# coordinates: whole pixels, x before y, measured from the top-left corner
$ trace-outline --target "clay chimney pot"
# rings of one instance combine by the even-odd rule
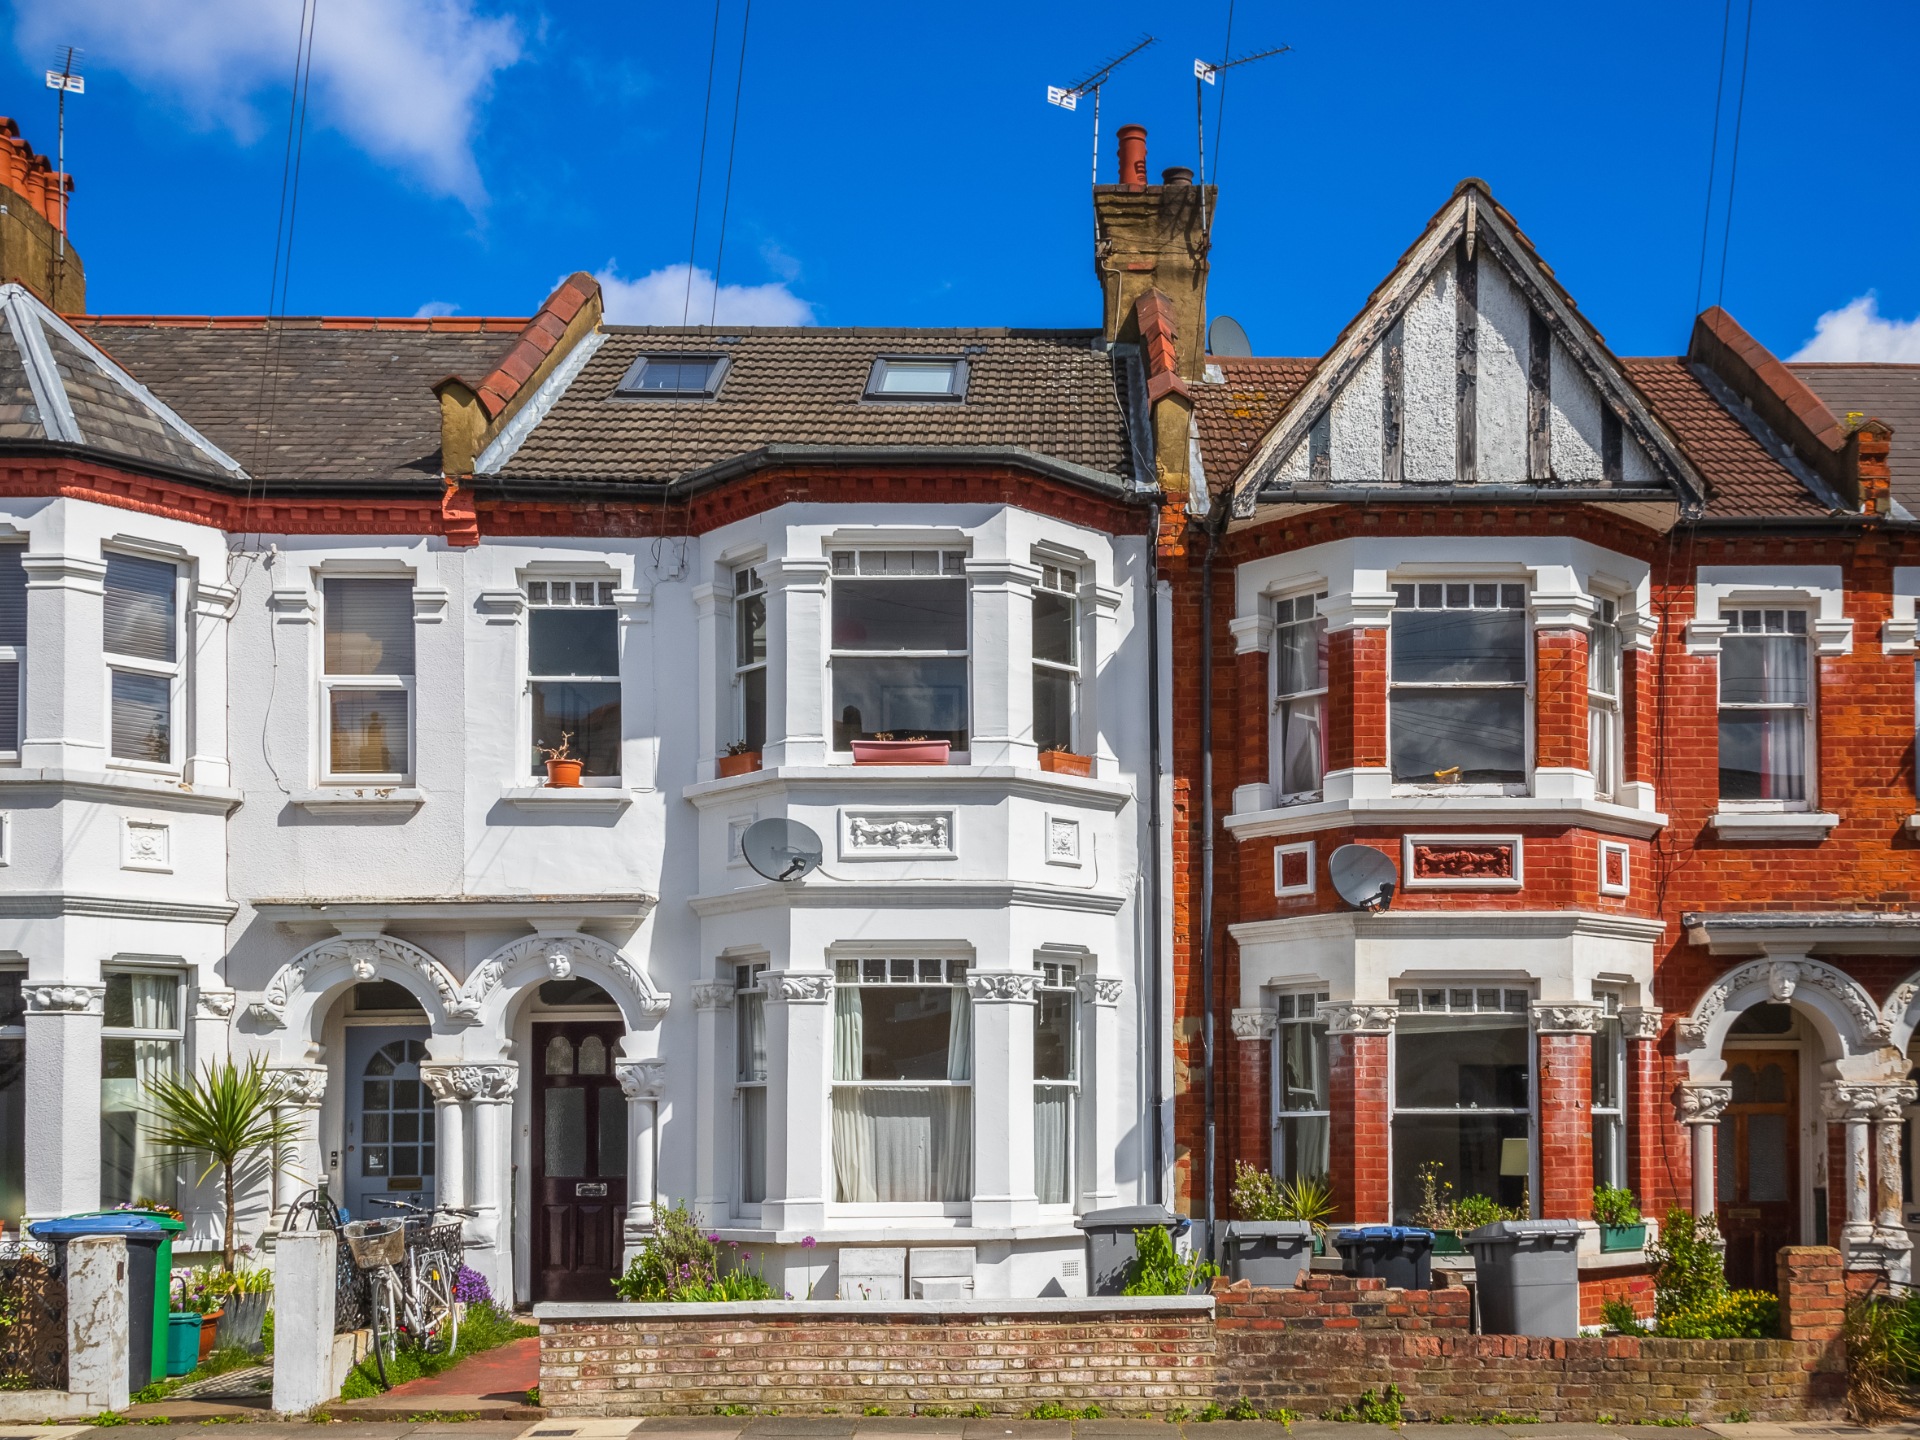
[[[1148,183],[1146,159],[1146,128],[1136,124],[1120,126],[1117,132],[1119,163],[1118,184],[1129,186],[1144,186]]]
[[[1163,169],[1162,180],[1163,185],[1169,187],[1188,186],[1192,184],[1194,179],[1194,172],[1192,168],[1183,166],[1176,166]]]

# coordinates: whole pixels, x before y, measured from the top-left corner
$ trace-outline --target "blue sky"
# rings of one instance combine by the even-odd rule
[[[1234,52],[1289,42],[1295,52],[1236,72],[1227,88],[1211,308],[1241,320],[1261,354],[1316,353],[1328,344],[1463,175],[1484,176],[1616,351],[1646,354],[1683,348],[1694,306],[1723,6],[1704,0],[1576,5],[1302,5],[1236,0]],[[1087,191],[1092,116],[1047,107],[1043,94],[1149,31],[1161,42],[1120,72],[1103,99],[1102,179],[1112,179],[1114,125],[1147,124],[1150,168],[1194,162],[1192,58],[1221,54],[1228,2],[882,5],[757,0],[752,15],[726,236],[720,320],[871,324],[1085,326],[1099,322]],[[678,320],[685,291],[713,7],[577,0],[321,0],[289,305],[293,313],[527,313],[565,272],[601,273],[617,317]],[[85,46],[88,93],[70,106],[73,229],[96,312],[258,313],[266,306],[299,0],[12,0],[9,110],[38,149],[53,149],[53,99],[40,77],[56,42]],[[1920,48],[1920,6],[1888,0],[1810,5],[1757,0],[1724,303],[1767,345],[1789,355],[1821,333],[1820,355],[1920,359],[1920,147],[1901,75]],[[694,317],[709,310],[744,0],[722,0]],[[1719,162],[1724,196],[1744,0],[1737,0]],[[1714,299],[1720,238],[1717,213],[1705,295]]]

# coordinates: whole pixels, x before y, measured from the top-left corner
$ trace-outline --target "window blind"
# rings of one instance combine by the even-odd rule
[[[325,615],[324,668],[328,675],[364,675],[409,676],[414,673],[413,586],[407,579],[328,579],[322,583]]]
[[[25,645],[26,635],[26,600],[25,575],[22,560],[24,548],[18,545],[0,546],[0,647]]]
[[[111,677],[111,753],[114,758],[164,764],[171,760],[170,712],[171,682],[168,677],[113,671]]]
[[[176,568],[171,564],[132,556],[108,555],[106,565],[104,615],[104,648],[110,654],[166,663],[176,660]]]

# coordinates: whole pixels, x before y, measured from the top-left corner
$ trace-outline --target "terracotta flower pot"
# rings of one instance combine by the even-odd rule
[[[216,1346],[218,1323],[224,1314],[224,1308],[204,1313],[202,1317],[199,1351],[199,1359],[203,1364],[213,1352]]]
[[[1093,757],[1064,751],[1042,751],[1039,756],[1040,769],[1048,772],[1086,777],[1092,774]]]
[[[762,753],[756,750],[741,753],[720,755],[717,761],[717,775],[722,778],[730,777],[757,771],[762,768]]]
[[[951,743],[944,740],[853,740],[851,744],[855,763],[861,765],[947,765]]]
[[[547,771],[549,788],[578,788],[580,785],[583,762],[576,760],[550,760],[545,762]]]

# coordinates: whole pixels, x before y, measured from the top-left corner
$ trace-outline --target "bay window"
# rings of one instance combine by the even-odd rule
[[[1627,1157],[1625,1111],[1626,1075],[1626,1047],[1617,994],[1602,996],[1602,1016],[1592,1044],[1591,1069],[1591,1097],[1594,1184],[1624,1188],[1627,1184]]]
[[[152,1141],[147,1110],[152,1085],[159,1077],[180,1077],[184,1067],[184,1024],[181,975],[169,972],[134,971],[106,973],[101,1066],[101,1201],[103,1206],[151,1201],[173,1206],[178,1176],[176,1166]]]
[[[1447,986],[1398,991],[1399,1013],[1395,1027],[1392,1129],[1392,1191],[1395,1218],[1409,1216],[1420,1201],[1421,1169],[1438,1163],[1440,1181],[1452,1184],[1454,1199],[1482,1194],[1505,1206],[1520,1206],[1527,1196],[1531,1139],[1531,1035],[1526,990],[1481,986]]]
[[[1077,575],[1073,571],[1046,564],[1032,600],[1033,709],[1035,743],[1040,751],[1073,751],[1075,743],[1079,674]]]
[[[968,592],[962,552],[925,550],[858,550],[832,553],[831,656],[834,749],[847,752],[855,739],[946,740],[954,751],[966,751],[969,737],[969,637]]]
[[[1391,767],[1396,784],[1470,784],[1521,790],[1526,784],[1528,646],[1526,587],[1517,583],[1423,583],[1394,585],[1396,603],[1391,622],[1389,716]]]
[[[1276,603],[1274,683],[1275,746],[1278,757],[1277,790],[1282,798],[1316,794],[1321,790],[1326,762],[1327,638],[1325,617],[1318,612],[1325,592],[1284,598]]]
[[[156,766],[171,766],[175,761],[174,702],[181,669],[177,567],[164,561],[111,553],[106,556],[103,617],[103,648],[109,673],[110,705],[110,755],[113,760]]]
[[[972,1026],[966,962],[949,958],[841,958],[836,965],[833,1054],[832,1145],[838,1201],[861,1204],[966,1202],[971,1195],[973,1160],[971,1089]]]
[[[1076,967],[1069,963],[1043,962],[1034,1013],[1034,1121],[1036,1190],[1040,1204],[1064,1205],[1072,1200],[1075,1146],[1075,1114],[1078,1091],[1076,1008]]]
[[[1277,997],[1277,1025],[1273,1055],[1274,1113],[1273,1173],[1287,1179],[1326,1175],[1330,1168],[1330,1098],[1328,1084],[1328,1043],[1326,1025],[1317,1008],[1329,993],[1283,994]]]
[[[1729,630],[1721,640],[1719,670],[1719,796],[1722,801],[1761,802],[1782,808],[1805,809],[1810,797],[1808,780],[1812,746],[1812,676],[1806,613],[1797,610],[1743,609],[1726,614]]]
[[[765,963],[735,966],[736,1090],[740,1105],[739,1191],[742,1204],[758,1204],[765,1199],[766,1182],[768,1057],[766,1021]]]
[[[762,750],[766,736],[767,634],[766,588],[755,567],[747,566],[734,572],[733,741],[750,751]]]
[[[530,764],[532,774],[545,774],[545,749],[566,746],[572,758],[581,760],[583,777],[617,777],[621,772],[621,703],[618,646],[618,616],[613,602],[614,581],[530,580],[526,585],[528,608],[528,686],[531,699]]]
[[[1621,756],[1622,637],[1616,600],[1600,597],[1589,633],[1588,697],[1589,768],[1593,776],[1595,795],[1602,799],[1613,799],[1618,785]]]
[[[18,545],[0,545],[0,762],[13,762],[19,760],[24,688],[26,633],[26,599],[25,574],[22,562],[25,547]],[[12,1213],[0,1208],[0,1214]]]
[[[415,667],[412,580],[403,578],[327,578],[322,583],[323,623],[322,702],[326,723],[323,781],[405,783],[412,770],[411,722]]]

